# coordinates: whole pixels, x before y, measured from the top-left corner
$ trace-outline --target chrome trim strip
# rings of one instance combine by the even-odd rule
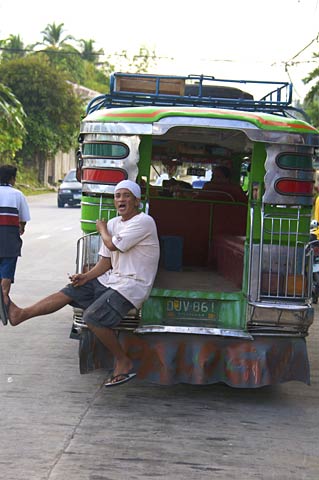
[[[143,334],[150,333],[173,333],[192,334],[203,335],[222,336],[242,338],[250,340],[253,340],[253,336],[248,333],[241,330],[229,329],[225,329],[205,327],[195,327],[177,326],[155,325],[147,325],[149,326],[138,327],[135,331],[135,333]]]
[[[126,123],[113,123],[105,121],[105,122],[97,120],[95,118],[103,115],[103,111],[101,112],[97,111],[95,116],[83,120],[80,127],[80,133],[89,134],[112,134],[123,135],[127,134],[132,135],[152,135],[152,124]]]
[[[86,323],[83,321],[79,320],[75,318],[73,320],[73,326],[74,326],[80,329],[83,328],[88,328]]]
[[[305,311],[311,308],[310,304],[305,305],[301,305],[287,304],[283,302],[281,303],[252,302],[248,302],[248,305],[250,305],[254,307],[258,307],[268,309],[285,310],[290,311],[288,310],[295,311]]]
[[[96,224],[96,221],[90,220],[81,219],[80,222],[83,223]]]
[[[263,336],[272,337],[290,337],[305,338],[307,335],[307,333],[293,332],[278,332],[278,333],[263,331],[265,332],[260,332],[252,331],[254,337],[260,336],[259,337]]]

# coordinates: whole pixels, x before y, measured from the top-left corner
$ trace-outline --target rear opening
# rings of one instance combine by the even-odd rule
[[[149,213],[156,221],[161,247],[160,266],[154,287],[163,289],[199,291],[232,292],[241,290],[242,286],[247,215],[247,197],[240,185],[240,174],[242,163],[247,160],[248,150],[246,137],[239,132],[232,133],[195,128],[175,128],[153,143],[150,186],[149,193]],[[217,144],[217,138],[223,138],[223,143]]]

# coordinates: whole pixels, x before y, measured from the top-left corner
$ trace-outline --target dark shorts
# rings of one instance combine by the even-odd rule
[[[17,257],[9,257],[7,258],[0,258],[0,278],[3,279],[11,279],[12,283],[14,282],[14,278],[16,267],[17,261]]]
[[[103,286],[96,278],[79,287],[75,287],[71,284],[69,284],[60,291],[72,299],[70,303],[71,306],[84,309],[83,320],[88,324],[98,327],[107,327],[111,328],[117,326],[121,321],[128,311],[135,307],[134,305],[118,292],[110,288]]]

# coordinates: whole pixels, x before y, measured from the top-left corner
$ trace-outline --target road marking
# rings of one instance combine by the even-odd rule
[[[44,235],[37,237],[38,240],[42,240],[45,239],[50,238],[50,235]]]

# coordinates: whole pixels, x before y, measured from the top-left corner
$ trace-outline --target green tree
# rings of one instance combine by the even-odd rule
[[[155,67],[156,63],[156,56],[155,51],[150,52],[147,47],[143,46],[141,46],[138,54],[133,55],[131,62],[128,67],[132,69],[137,73],[146,73],[151,69]]]
[[[114,54],[121,59],[117,61],[117,65],[119,66],[118,71],[124,71],[134,73],[146,73],[153,69],[156,65],[157,61],[157,57],[155,51],[150,52],[146,46],[141,46],[138,53],[133,55],[129,54],[125,49],[119,54]]]
[[[83,85],[90,89],[100,93],[109,93],[109,77],[111,72],[114,71],[114,67],[108,65],[101,68],[96,68],[93,64],[89,62],[85,62],[85,80],[83,83]]]
[[[40,53],[46,55],[51,66],[62,72],[64,72],[69,80],[76,83],[81,83],[84,81],[85,77],[83,61],[81,58],[81,54],[75,47],[68,43],[70,39],[74,41],[74,37],[70,35],[65,35],[64,24],[56,24],[54,21],[52,24],[48,24],[45,29],[41,32],[43,36],[41,42],[37,42],[33,47],[41,45],[45,47]]]
[[[0,83],[0,163],[4,163],[13,159],[17,151],[21,149],[26,132],[24,125],[26,115],[21,104],[8,87]]]
[[[88,40],[82,39],[78,42],[80,42],[81,48],[80,50],[82,59],[94,64],[95,64],[99,62],[99,56],[104,54],[103,49],[96,50],[94,49],[94,45],[95,41],[91,39]]]
[[[20,35],[13,35],[11,34],[7,39],[1,40],[0,41],[0,45],[3,49],[1,57],[2,60],[10,60],[14,58],[20,58],[25,56],[26,54],[24,43],[20,37]]]
[[[35,44],[46,47],[41,51],[41,55],[46,55],[51,66],[55,68],[60,72],[64,74],[68,80],[99,92],[104,92],[108,83],[108,75],[105,73],[109,64],[98,65],[99,59],[99,55],[103,55],[103,49],[95,50],[94,45],[95,41],[93,39],[87,40],[82,39],[78,41],[81,44],[79,50],[67,42],[70,40],[75,40],[73,36],[69,35],[64,35],[63,23],[57,25],[54,23],[49,25],[41,32],[43,35],[42,41]]]
[[[80,52],[70,45],[66,45],[60,49],[56,49],[55,47],[48,47],[40,53],[47,56],[49,64],[57,70],[66,76],[70,81],[81,84],[85,83],[86,77],[85,70],[85,66],[84,62],[81,57]]]
[[[82,110],[82,105],[64,76],[54,68],[50,66],[46,58],[41,55],[29,55],[22,59],[17,59],[0,64],[0,77],[11,89],[22,104],[27,115],[25,124],[28,134],[19,156],[24,163],[35,164],[38,169],[40,182],[44,180],[44,160],[48,157],[54,155],[59,150],[66,152],[75,144]]]
[[[64,22],[58,25],[53,22],[52,24],[48,24],[44,30],[41,33],[43,36],[42,42],[40,44],[49,46],[54,47],[58,49],[65,45],[70,40],[75,40],[71,35],[64,35],[65,30],[64,29]]]
[[[309,116],[314,126],[319,127],[319,79],[312,87],[305,97],[304,104],[304,108],[306,112]],[[308,84],[312,81],[318,79],[319,75],[319,67],[318,67],[308,74],[308,76],[302,81],[306,84]],[[316,53],[312,56],[317,59],[319,58],[319,54]]]

